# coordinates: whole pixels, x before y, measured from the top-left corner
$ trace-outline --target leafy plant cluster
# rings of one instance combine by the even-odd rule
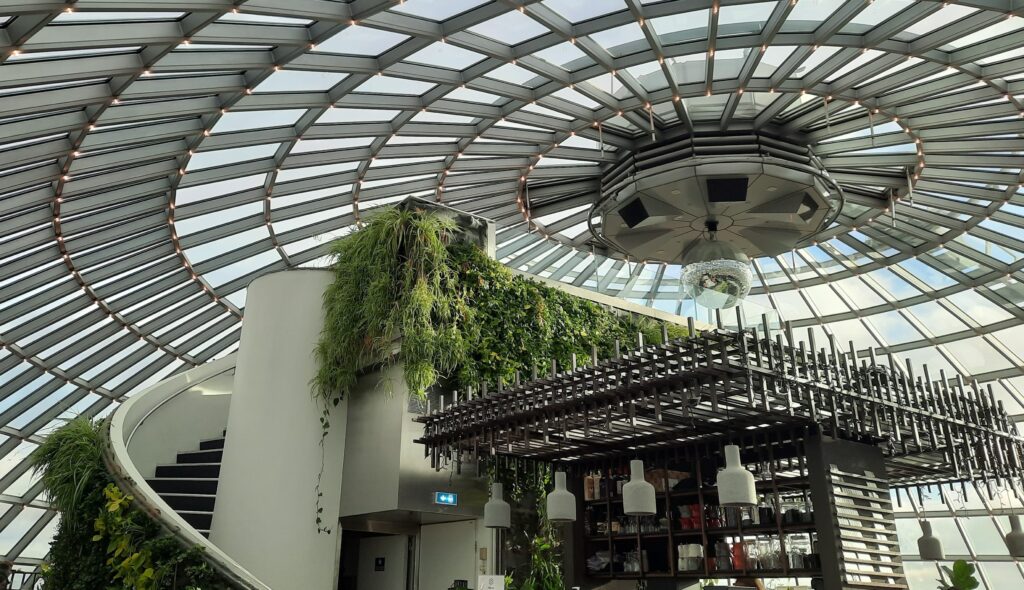
[[[175,539],[162,535],[159,525],[147,515],[133,506],[133,497],[124,493],[114,482],[103,461],[103,436],[100,425],[85,418],[75,418],[51,434],[34,453],[32,460],[53,505],[62,515],[50,552],[49,562],[43,569],[47,587],[65,590],[133,589],[142,590],[219,590],[231,587],[205,562],[201,548],[185,548]]]
[[[564,590],[562,567],[561,543],[556,527],[546,519],[546,495],[552,486],[550,472],[546,469],[518,462],[513,463],[498,470],[492,465],[489,471],[490,482],[502,483],[512,509],[511,535],[508,540],[511,553],[520,559],[506,573],[506,590]]]
[[[948,577],[948,582],[944,579],[937,580],[940,582],[939,590],[973,590],[979,587],[980,583],[973,575],[976,569],[974,565],[962,560],[958,560],[954,562],[952,569],[948,566],[942,566],[943,578]]]
[[[459,239],[456,224],[438,212],[413,208],[389,208],[380,212],[360,230],[332,244],[335,280],[324,296],[326,321],[316,352],[319,369],[313,383],[315,394],[325,403],[321,423],[329,426],[329,409],[353,389],[360,371],[373,363],[397,361],[397,340],[401,338],[400,357],[408,390],[420,396],[437,383],[464,391],[485,382],[493,387],[500,379],[510,382],[517,371],[528,377],[535,365],[543,373],[554,359],[560,367],[570,367],[574,353],[579,364],[588,363],[594,346],[602,359],[612,355],[616,339],[626,348],[633,346],[640,331],[650,343],[661,341],[661,326],[648,318],[615,311],[511,272],[477,247]],[[685,327],[669,325],[669,335],[673,338],[686,335]]]

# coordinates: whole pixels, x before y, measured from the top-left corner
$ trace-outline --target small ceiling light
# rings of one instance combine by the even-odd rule
[[[547,517],[550,522],[574,522],[576,519],[576,499],[574,495],[566,489],[566,473],[562,471],[555,472],[555,489],[547,495]]]
[[[634,460],[630,461],[631,476],[630,481],[623,486],[623,510],[626,515],[635,516],[647,516],[656,514],[656,504],[655,491],[653,485],[646,481],[644,475],[644,464],[642,460]]]
[[[754,477],[742,464],[740,458],[740,447],[736,445],[725,445],[726,467],[717,474],[716,486],[719,494],[719,505],[726,507],[750,507],[756,505],[757,501]]]
[[[491,499],[485,504],[484,511],[484,523],[486,528],[511,528],[511,517],[510,506],[507,502],[503,500],[503,484],[499,483],[493,483],[491,487]]]
[[[922,559],[928,561],[940,561],[944,560],[944,554],[941,540],[934,536],[930,522],[926,520],[921,520],[921,526],[923,534],[917,541],[919,550],[919,554]]]

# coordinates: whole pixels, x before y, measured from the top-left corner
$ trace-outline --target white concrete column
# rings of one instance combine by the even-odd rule
[[[334,276],[328,271],[302,270],[273,273],[256,279],[249,285],[211,535],[212,542],[273,589],[333,590],[336,586],[340,538],[338,519],[345,436],[345,403],[332,410],[331,432],[325,441],[326,459],[321,487],[324,524],[332,529],[332,535],[317,534],[314,485],[321,465],[319,407],[311,396],[310,382],[317,370],[313,351],[323,325],[322,295]]]

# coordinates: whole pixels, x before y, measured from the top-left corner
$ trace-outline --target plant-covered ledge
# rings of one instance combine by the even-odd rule
[[[166,534],[157,522],[133,504],[134,499],[120,488],[104,462],[104,424],[81,417],[71,420],[48,436],[34,453],[32,459],[52,506],[62,514],[43,573],[47,588],[66,590],[128,589],[147,590],[224,590],[232,587],[208,565],[200,547],[184,547],[178,540]]]

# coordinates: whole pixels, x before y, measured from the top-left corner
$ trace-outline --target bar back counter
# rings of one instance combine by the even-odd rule
[[[651,346],[642,341],[606,360],[593,357],[572,367],[535,367],[527,380],[517,374],[512,384],[444,394],[425,416],[422,444],[436,469],[489,464],[495,469],[555,469],[569,473],[569,488],[580,501],[572,542],[572,583],[591,586],[608,579],[642,579],[657,587],[656,581],[784,577],[824,590],[906,588],[893,516],[892,491],[959,482],[987,488],[1014,484],[1022,471],[1022,440],[991,390],[952,376],[876,358],[873,349],[857,355],[851,345],[842,351],[833,339],[819,348],[810,330],[806,342],[797,342],[791,329],[769,332],[767,322],[761,327],[696,332],[691,324],[689,337]],[[739,446],[741,465],[753,474],[756,500],[752,507],[721,507],[716,479],[728,445]],[[656,488],[656,508],[654,516],[626,516],[622,490],[629,461],[643,459],[646,479]]]

